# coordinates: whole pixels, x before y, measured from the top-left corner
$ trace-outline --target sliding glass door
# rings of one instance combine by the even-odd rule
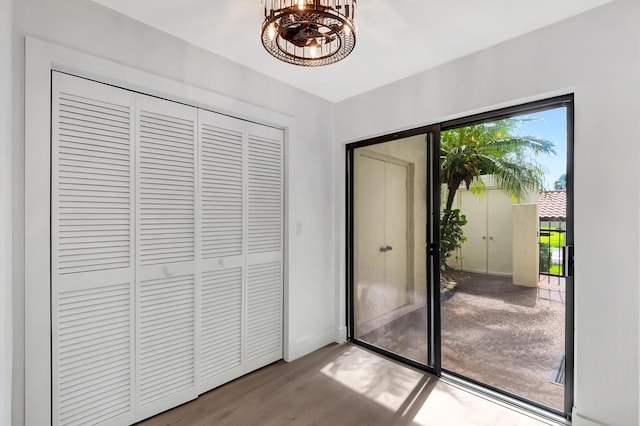
[[[573,339],[572,335],[573,301],[572,161],[573,123],[572,96],[567,96],[489,113],[353,144],[348,148],[349,256],[349,297],[350,339],[356,343],[431,372],[449,375],[568,417],[572,403]]]
[[[429,314],[427,288],[427,255],[426,251],[427,219],[427,132],[414,135],[356,147],[350,151],[352,170],[352,224],[353,320],[352,337],[363,343],[422,365],[429,365]]]
[[[447,246],[441,250],[442,260],[441,277],[444,284],[441,291],[442,368],[449,372],[561,412],[565,411],[565,386],[567,382],[566,329],[568,270],[570,261],[566,247],[571,238],[571,212],[568,208],[572,188],[568,184],[567,105],[547,109],[445,126],[441,134],[440,172],[442,189],[441,206],[441,234]]]

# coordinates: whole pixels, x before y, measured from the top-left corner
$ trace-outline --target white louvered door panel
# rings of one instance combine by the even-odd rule
[[[202,273],[201,286],[200,371],[199,376],[200,384],[198,392],[202,393],[240,376],[244,373],[242,362],[243,310],[243,272],[242,267],[220,269]]]
[[[142,96],[138,96],[138,139],[139,223],[139,263],[144,266],[187,261],[193,261],[195,257],[195,201],[196,136],[195,129],[197,109],[164,100]]]
[[[245,121],[199,109],[199,144],[201,216],[201,311],[199,392],[205,392],[243,374],[242,344],[244,333],[243,248],[244,224],[244,171]]]
[[[134,94],[120,89],[59,73],[53,73],[52,124],[51,246],[52,250],[52,424],[59,425],[129,424],[134,420],[134,232],[134,164],[133,159],[134,115]]]
[[[284,190],[283,186],[284,168],[283,131],[247,122],[246,127],[247,146],[246,169],[247,202],[246,263],[246,291],[245,370],[250,371],[282,358],[283,310],[282,274],[283,262],[283,212]]]
[[[202,259],[225,259],[243,255],[243,171],[243,144],[244,122],[238,119],[200,110],[199,115],[200,139],[200,163],[202,223]]]
[[[197,237],[199,219],[197,193],[197,109],[172,102],[137,94],[136,99],[137,145],[137,286],[137,407],[138,419],[146,418],[197,397],[197,351],[198,295],[199,290]]]
[[[282,295],[282,261],[249,265],[247,272],[247,314],[246,347],[247,367],[249,371],[282,358]]]
[[[195,319],[195,275],[188,274],[140,281],[139,294],[139,368],[140,384],[139,389],[140,405],[144,406],[193,388],[195,379],[194,363]],[[167,409],[173,405],[164,404]]]
[[[283,131],[251,123],[247,123],[248,151],[247,159],[248,163],[248,254],[253,255],[263,253],[282,253],[283,209]]]

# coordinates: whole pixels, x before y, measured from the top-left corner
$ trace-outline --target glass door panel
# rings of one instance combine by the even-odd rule
[[[426,250],[425,246],[426,224],[426,148],[425,134],[353,149],[353,282],[354,338],[360,341],[425,365],[428,361],[427,343]]]
[[[565,411],[565,344],[566,280],[564,276],[567,223],[571,220],[567,207],[567,108],[562,107],[529,114],[445,130],[441,134],[440,172],[441,196],[441,360],[443,369],[561,412]]]

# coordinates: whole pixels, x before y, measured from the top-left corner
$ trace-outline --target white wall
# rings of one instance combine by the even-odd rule
[[[640,116],[640,3],[636,0],[618,0],[600,8],[340,103],[336,110],[336,137],[339,144],[469,114],[548,95],[575,91],[575,201],[576,363],[575,424],[586,424],[587,419],[610,425],[637,425],[639,421],[639,272],[638,263],[640,259],[639,228],[640,208],[639,195],[616,190],[623,183],[640,184],[639,154]],[[344,193],[342,173],[335,188]],[[338,216],[342,221],[344,208],[338,208]]]
[[[11,180],[12,166],[11,147],[12,127],[12,99],[10,95],[12,90],[12,65],[11,58],[12,36],[12,0],[0,0],[0,95],[0,151],[0,424],[7,425],[11,424],[12,360],[12,282],[11,278],[12,240],[11,206],[12,188]]]
[[[14,412],[13,425],[23,425],[24,414],[24,184],[24,36],[29,35],[205,89],[293,117],[299,130],[289,144],[287,154],[289,194],[287,206],[290,259],[287,272],[290,284],[291,326],[289,336],[292,349],[290,356],[296,358],[335,340],[337,325],[336,321],[335,222],[334,172],[342,167],[334,162],[337,148],[332,144],[333,134],[331,104],[144,25],[87,0],[19,0],[14,3],[14,41],[13,48],[15,93],[13,103],[14,116],[13,171],[13,220],[14,344]],[[302,235],[296,233],[296,222],[303,222]]]

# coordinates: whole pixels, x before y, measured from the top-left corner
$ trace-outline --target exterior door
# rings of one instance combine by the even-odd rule
[[[512,274],[512,242],[513,228],[512,217],[513,201],[501,191],[497,190],[486,191],[487,207],[487,272],[492,274],[507,275]]]
[[[468,221],[464,229],[466,240],[461,247],[459,263],[455,259],[448,261],[452,268],[460,267],[464,271],[487,273],[487,201],[485,197],[477,197],[470,191],[459,190],[458,196],[460,197],[458,207],[461,208],[461,213],[465,215]]]
[[[512,274],[512,217],[513,201],[501,191],[496,189],[489,189],[479,195],[474,195],[471,190],[459,189],[457,208],[461,209],[461,214],[465,215],[467,222],[464,228],[466,240],[463,244],[458,259],[452,256],[448,263],[453,268],[459,268],[465,271],[472,272],[508,275]]]
[[[426,304],[426,281],[427,259],[425,242],[427,210],[426,187],[426,135],[418,135],[398,140],[366,146],[352,151],[353,177],[351,184],[353,199],[353,255],[352,320],[353,328],[349,331],[358,341],[374,350],[379,350],[423,364],[428,363],[427,340],[429,319]],[[403,330],[411,330],[410,335],[404,335]]]
[[[437,272],[451,285],[442,289],[440,296],[441,367],[443,371],[559,414],[568,415],[571,411],[573,343],[572,339],[573,291],[571,247],[565,247],[567,262],[566,276],[546,274],[538,266],[541,259],[552,259],[553,249],[561,251],[559,235],[565,235],[564,229],[550,222],[546,230],[546,239],[542,239],[539,230],[542,216],[540,200],[550,198],[547,190],[555,186],[564,195],[550,202],[555,220],[566,219],[566,245],[572,243],[572,131],[572,111],[569,97],[550,104],[530,106],[523,110],[514,110],[508,118],[483,117],[479,120],[455,121],[442,126],[440,145],[439,181],[445,189],[440,199],[448,199],[447,189],[455,187],[461,215],[467,216],[467,223],[462,225],[462,261],[461,270],[445,269]],[[472,179],[485,189],[476,196],[462,185],[456,186],[461,170],[470,170],[460,164],[476,169]],[[449,221],[448,236],[457,230]],[[469,139],[477,143],[468,146]]]
[[[573,205],[573,95],[568,95],[357,142],[347,145],[348,202],[347,244],[349,340],[412,366],[464,380],[495,395],[505,395],[510,402],[520,401],[569,418],[573,404]],[[415,262],[407,268],[407,282],[416,284],[403,301],[392,282],[403,278],[394,275],[401,260],[394,260],[397,243],[386,233],[393,228],[397,236],[404,232],[416,242],[405,258]],[[548,188],[560,185],[567,195],[553,221],[566,218],[566,227],[549,222],[545,245],[539,232],[540,200]],[[447,188],[456,188],[454,205],[469,221],[447,222],[450,229],[442,229]],[[405,193],[394,182],[404,179],[398,168],[382,164],[388,157],[410,161],[415,167],[415,184],[408,173]],[[566,275],[546,275],[537,266],[541,259],[554,259],[553,254],[562,250],[564,262],[557,266]],[[477,197],[460,183],[471,179],[480,179],[485,191]],[[408,227],[388,221],[388,216],[398,220],[406,215]],[[564,234],[564,247],[550,245],[551,234],[560,246]],[[409,209],[401,210],[405,195]],[[516,204],[510,194],[518,195]]]

